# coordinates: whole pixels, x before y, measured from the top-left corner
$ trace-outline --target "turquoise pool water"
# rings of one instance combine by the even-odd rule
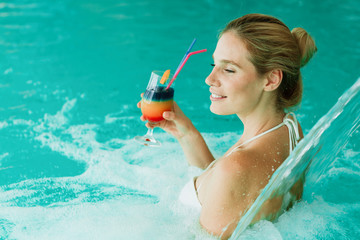
[[[304,91],[303,103],[297,113],[306,134],[335,104],[340,96],[357,81],[360,75],[360,5],[358,1],[271,1],[232,1],[198,0],[193,1],[131,0],[48,1],[8,0],[0,3],[0,48],[1,54],[0,77],[0,239],[212,239],[199,229],[194,216],[180,205],[177,200],[179,191],[191,175],[198,173],[197,169],[188,168],[180,148],[172,138],[159,130],[154,130],[157,137],[165,143],[161,149],[147,148],[138,145],[131,139],[136,135],[143,134],[146,130],[139,118],[140,113],[136,106],[140,92],[144,91],[152,70],[175,69],[194,37],[198,38],[193,50],[207,48],[208,52],[191,57],[176,81],[175,99],[205,137],[216,156],[220,156],[241,134],[241,124],[234,116],[224,117],[211,114],[209,110],[209,93],[204,81],[211,68],[211,55],[215,47],[217,35],[227,22],[246,13],[257,12],[274,15],[284,21],[291,28],[300,26],[309,31],[315,38],[319,51],[312,61],[303,69]],[[282,216],[277,223],[262,222],[243,232],[242,239],[355,239],[359,238],[360,210],[359,196],[360,190],[360,142],[358,126],[352,121],[341,118],[350,133],[337,139],[332,133],[324,142],[331,143],[323,155],[332,163],[324,167],[317,165],[310,172],[305,187],[304,200]],[[341,116],[359,116],[359,106],[354,102],[354,109]],[[335,122],[335,132],[341,132],[343,125]]]

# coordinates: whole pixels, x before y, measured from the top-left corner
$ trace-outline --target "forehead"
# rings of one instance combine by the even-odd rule
[[[230,31],[229,32],[225,32],[218,41],[214,54],[214,58],[217,60],[226,60],[244,64],[244,62],[248,62],[250,63],[248,59],[250,55],[247,49],[244,41],[234,33]]]

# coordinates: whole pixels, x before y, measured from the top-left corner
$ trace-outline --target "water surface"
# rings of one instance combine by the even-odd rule
[[[208,48],[208,52],[192,56],[177,79],[175,99],[205,137],[215,156],[221,156],[237,139],[242,131],[242,124],[233,116],[215,116],[209,110],[209,92],[204,80],[211,70],[212,56],[219,31],[232,19],[247,13],[257,12],[274,15],[284,21],[291,28],[301,26],[315,37],[319,52],[303,70],[304,90],[303,103],[296,113],[307,135],[321,117],[325,115],[338,99],[359,78],[360,52],[359,2],[355,1],[335,2],[329,0],[318,2],[308,0],[296,1],[230,1],[202,0],[190,1],[136,0],[44,1],[13,0],[0,2],[0,49],[1,53],[0,82],[0,239],[68,239],[210,239],[208,235],[201,232],[196,219],[178,203],[178,193],[190,176],[199,173],[198,169],[188,168],[181,150],[175,140],[160,130],[156,130],[157,136],[165,143],[161,149],[151,149],[140,146],[132,141],[133,136],[145,133],[145,127],[139,119],[140,113],[136,106],[140,93],[144,91],[152,70],[175,69],[193,38],[198,39],[194,49]],[[275,223],[261,222],[243,233],[243,239],[355,239],[360,235],[358,227],[360,216],[358,195],[359,191],[359,131],[355,128],[351,135],[341,138],[348,143],[338,152],[334,150],[330,167],[323,171],[317,180],[305,185],[304,199]],[[356,108],[353,114],[360,115]]]

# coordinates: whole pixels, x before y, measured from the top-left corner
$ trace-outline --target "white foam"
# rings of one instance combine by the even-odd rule
[[[103,126],[124,120],[122,113],[108,114],[105,118],[104,125],[83,123],[74,125],[71,120],[76,103],[76,99],[66,101],[61,109],[54,114],[47,113],[37,121],[19,119],[12,121],[12,125],[25,125],[30,127],[35,140],[39,142],[43,148],[47,148],[72,160],[86,163],[87,167],[80,176],[31,179],[0,188],[0,215],[7,221],[5,230],[9,238],[18,239],[55,239],[133,239],[213,239],[198,225],[198,217],[178,203],[178,196],[180,190],[188,179],[200,173],[200,169],[188,167],[181,149],[176,140],[157,129],[155,135],[163,144],[161,148],[150,148],[139,145],[135,142],[121,136],[100,142],[97,135]],[[299,236],[310,239],[320,233],[331,236],[332,232],[326,231],[326,225],[332,224],[332,229],[341,229],[337,218],[342,211],[348,210],[342,205],[333,207],[321,199],[310,203],[303,202],[294,206],[292,210],[282,215],[277,223],[262,221],[245,231],[241,239],[293,239]],[[215,156],[219,157],[238,140],[240,133],[203,133],[204,137],[212,149],[216,149]],[[343,168],[339,167],[328,174],[341,173]],[[349,151],[346,155],[356,157],[358,153]],[[311,226],[311,219],[315,217],[317,221]],[[331,213],[322,212],[317,209],[323,208]],[[4,153],[0,158],[9,156]]]
[[[8,74],[13,72],[13,68],[9,68],[4,71],[4,75],[8,75]]]
[[[9,125],[6,121],[2,121],[1,123],[0,121],[0,129],[2,129],[8,127]]]
[[[9,157],[9,153],[7,152],[0,155],[0,167],[1,165],[1,161],[7,157],[8,155]]]

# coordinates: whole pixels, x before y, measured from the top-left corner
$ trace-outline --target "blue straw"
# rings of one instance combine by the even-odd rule
[[[194,39],[186,53],[178,66],[175,72],[176,73],[182,64],[184,60],[185,60],[187,56],[190,52],[192,48],[196,41],[196,38],[194,38]]]

